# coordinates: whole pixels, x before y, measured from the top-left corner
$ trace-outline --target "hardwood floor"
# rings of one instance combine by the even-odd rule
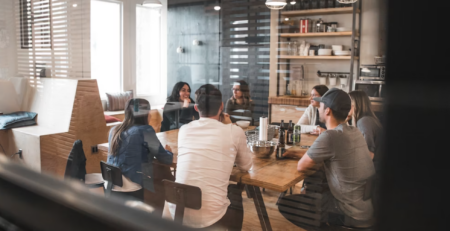
[[[265,192],[262,192],[263,198],[265,204],[272,228],[274,231],[278,230],[289,231],[302,231],[306,230],[295,225],[283,217],[279,211],[276,202],[280,193],[275,191],[265,189]],[[262,230],[256,210],[254,204],[253,199],[247,198],[247,195],[244,189],[243,195],[244,217],[243,227],[242,231],[257,231]],[[302,185],[302,181],[295,186],[292,194],[299,194]]]

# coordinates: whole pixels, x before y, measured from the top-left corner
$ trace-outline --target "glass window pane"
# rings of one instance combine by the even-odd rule
[[[91,68],[92,78],[97,79],[101,97],[105,97],[105,92],[121,92],[121,81],[122,71],[121,52],[122,47],[121,34],[121,17],[122,5],[119,3],[100,1],[95,0],[91,2]]]
[[[156,95],[160,94],[161,88],[161,59],[160,40],[161,36],[160,31],[160,10],[158,9],[144,7],[137,5],[136,10],[136,85],[137,95]]]

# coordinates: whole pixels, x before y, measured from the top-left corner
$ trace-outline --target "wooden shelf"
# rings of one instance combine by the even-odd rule
[[[324,32],[318,33],[282,33],[281,32],[280,37],[288,38],[299,37],[329,37],[346,36],[350,36],[352,35],[352,31],[347,31],[345,32],[328,32],[322,33]],[[357,35],[358,37],[358,32]]]
[[[292,56],[282,55],[278,57],[280,58],[278,59],[300,59],[309,60],[307,59],[314,60],[350,60],[351,58],[351,56]],[[354,57],[355,60],[359,58],[358,57]]]
[[[345,7],[341,8],[333,8],[315,9],[309,10],[289,11],[283,11],[282,10],[281,15],[286,16],[295,16],[314,15],[318,15],[337,14],[349,14],[353,13],[353,7]],[[358,8],[356,12],[359,13],[359,12]]]

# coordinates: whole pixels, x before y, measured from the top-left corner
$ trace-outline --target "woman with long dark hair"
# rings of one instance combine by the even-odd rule
[[[109,135],[109,153],[107,163],[119,167],[126,178],[135,183],[141,185],[144,189],[145,199],[147,203],[147,198],[156,198],[154,183],[154,175],[152,162],[155,157],[160,163],[167,164],[171,164],[173,160],[173,154],[170,147],[167,144],[164,149],[157,137],[154,129],[148,123],[150,115],[150,105],[148,101],[144,99],[139,99],[135,98],[129,100],[126,104],[124,121],[119,125],[112,128]],[[158,205],[148,202],[156,208],[162,211],[164,200]]]
[[[321,97],[329,90],[327,86],[323,85],[317,85],[312,88],[310,98],[311,104],[307,107],[305,111],[299,120],[297,124],[302,125],[315,125],[319,126],[321,130],[326,130],[326,128],[325,124],[320,122],[319,120],[319,116],[318,109],[320,107],[320,103],[314,100],[315,97]]]
[[[375,114],[371,108],[371,103],[369,98],[365,92],[357,90],[349,93],[352,103],[352,108],[349,114],[352,119],[352,124],[358,128],[363,134],[374,162],[376,171],[378,168],[378,164],[381,157],[380,154],[381,150],[382,134],[382,126],[380,122]]]
[[[248,84],[243,80],[238,81],[234,82],[232,89],[233,94],[231,98],[227,100],[225,110],[226,113],[229,114],[232,122],[235,122],[239,120],[248,120],[252,121],[252,115],[254,108],[254,104],[250,97],[250,92]]]
[[[161,132],[180,128],[183,124],[187,124],[193,120],[199,120],[199,115],[197,111],[195,111],[194,107],[195,101],[190,97],[191,89],[188,83],[184,82],[178,82],[173,88],[171,95],[167,98],[167,102],[164,107],[163,114],[163,120],[161,124]]]

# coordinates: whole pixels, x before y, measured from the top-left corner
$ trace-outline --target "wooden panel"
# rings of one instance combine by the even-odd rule
[[[317,33],[282,33],[281,32],[280,37],[288,38],[299,37],[328,37],[347,36],[352,36],[352,32],[350,31],[346,32],[335,32]]]
[[[273,123],[280,123],[282,119],[286,123],[288,123],[290,119],[291,121],[292,119],[293,123],[297,123],[303,114],[306,107],[301,107],[289,105],[284,105],[272,104],[271,115],[270,121]]]
[[[291,105],[302,106],[306,107],[310,104],[310,100],[309,97],[299,97],[281,96],[276,96],[278,97],[271,96],[273,97],[269,97],[269,104],[274,104]]]
[[[351,58],[351,56],[296,56],[280,55],[279,58],[282,59],[293,59],[316,60],[350,60]],[[355,56],[354,59],[358,59],[359,58]]]
[[[309,10],[289,11],[285,11],[281,12],[281,15],[286,16],[295,16],[314,15],[318,15],[337,14],[349,14],[353,12],[353,7],[344,7],[340,8],[333,8],[313,9]],[[359,10],[357,10],[357,13],[359,13]]]

